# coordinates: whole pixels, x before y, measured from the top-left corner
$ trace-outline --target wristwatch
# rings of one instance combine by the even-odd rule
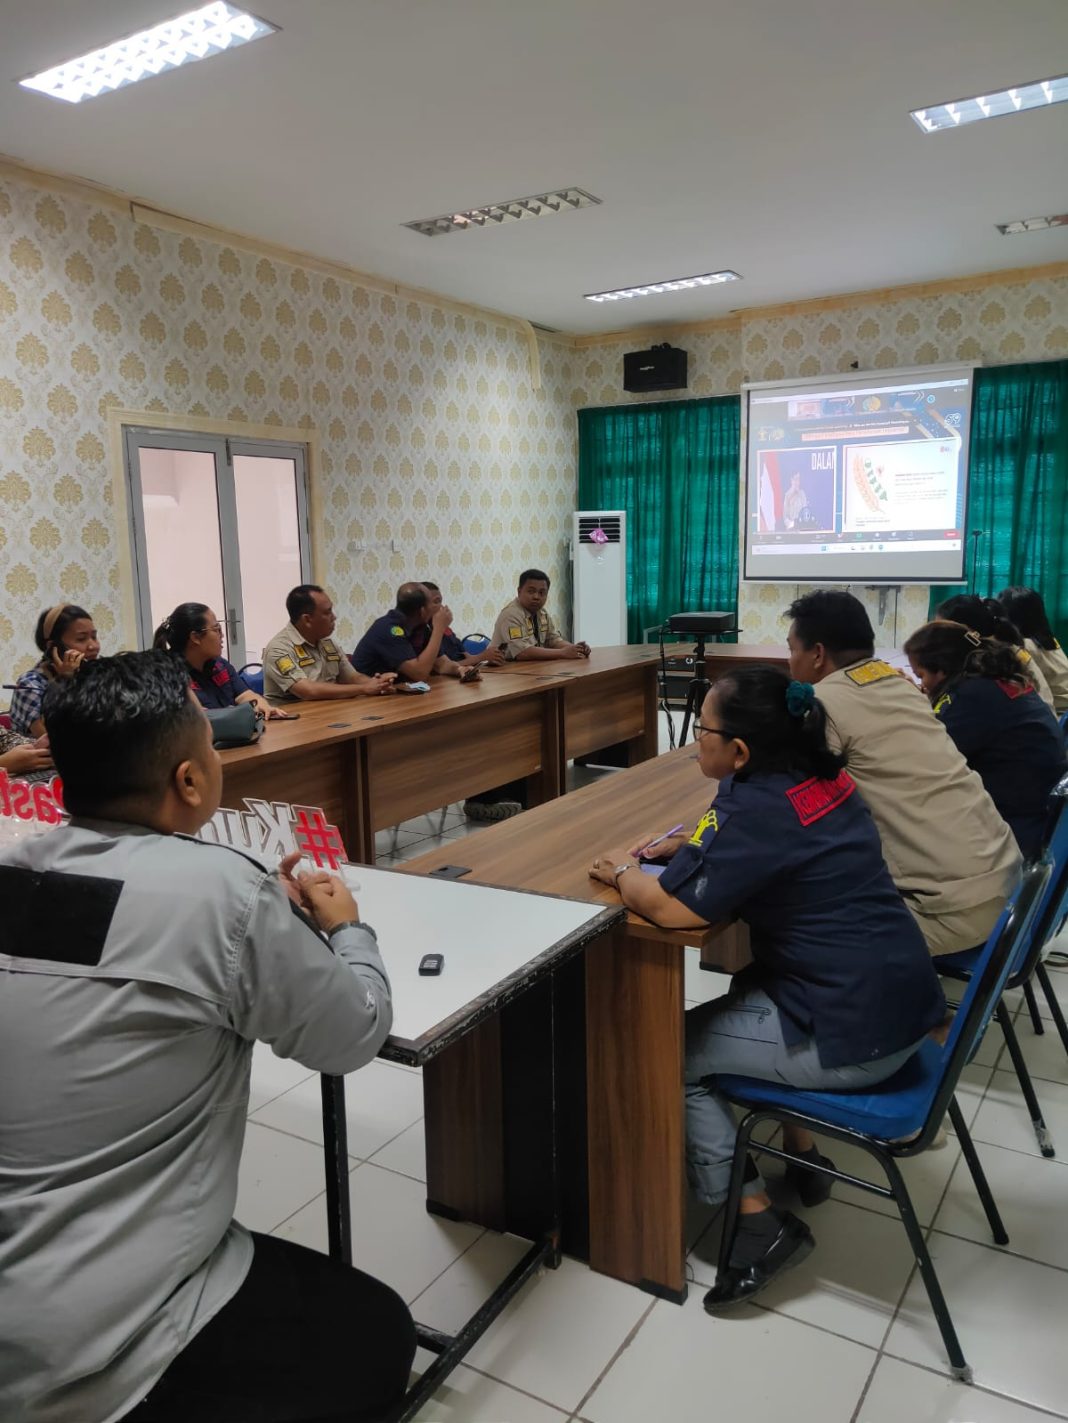
[[[615,867],[614,872],[616,887],[618,888],[620,878],[623,872],[629,869],[638,867],[632,862],[628,862]]]
[[[332,940],[334,936],[343,930],[354,927],[359,927],[360,921],[356,919],[337,924],[329,930],[326,935],[328,940]]]

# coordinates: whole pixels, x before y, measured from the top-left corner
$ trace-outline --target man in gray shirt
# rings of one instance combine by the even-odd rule
[[[404,1393],[416,1343],[404,1302],[379,1281],[289,1242],[251,1234],[233,1220],[254,1040],[325,1074],[347,1074],[374,1058],[391,1026],[390,986],[374,935],[342,881],[329,875],[279,876],[239,852],[190,839],[220,804],[221,768],[206,721],[177,662],[164,652],[102,658],[48,697],[45,719],[71,822],[8,849],[0,858],[0,1413],[6,1423],[229,1423],[380,1418]]]

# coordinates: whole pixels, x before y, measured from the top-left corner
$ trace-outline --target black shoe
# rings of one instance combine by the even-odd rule
[[[736,1306],[753,1298],[769,1284],[779,1273],[800,1263],[814,1248],[815,1240],[808,1226],[797,1217],[788,1213],[784,1216],[781,1228],[769,1247],[757,1261],[745,1267],[730,1267],[724,1272],[718,1272],[716,1285],[706,1293],[703,1302],[705,1311],[714,1315],[725,1313]]]
[[[798,1162],[789,1162],[785,1174],[786,1183],[796,1192],[802,1205],[809,1208],[823,1204],[830,1198],[834,1183],[834,1178],[821,1172],[809,1169]],[[819,1154],[818,1163],[826,1167],[833,1168],[834,1163],[828,1158]]]

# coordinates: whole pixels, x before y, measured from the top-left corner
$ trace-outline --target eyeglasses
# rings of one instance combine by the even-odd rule
[[[703,735],[708,734],[714,734],[722,736],[727,739],[735,739],[735,735],[733,732],[721,729],[707,727],[699,722],[695,722],[693,729],[693,734],[694,740],[700,740]]]
[[[223,633],[223,624],[220,622],[216,622],[206,626],[202,630],[201,636],[208,633]]]

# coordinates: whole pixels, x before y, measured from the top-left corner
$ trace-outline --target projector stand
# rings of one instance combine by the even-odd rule
[[[684,717],[679,746],[685,745],[691,722],[698,723],[702,704],[711,687],[706,670],[706,644],[704,635],[697,634],[694,658],[694,675],[688,686]]]

